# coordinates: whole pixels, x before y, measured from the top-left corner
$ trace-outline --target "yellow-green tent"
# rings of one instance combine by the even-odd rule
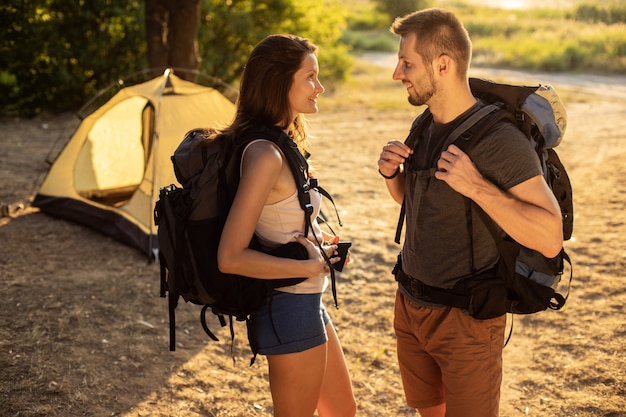
[[[171,184],[177,184],[170,157],[187,132],[196,127],[223,127],[231,122],[235,113],[235,105],[218,90],[180,79],[169,68],[160,76],[146,82],[121,88],[113,97],[82,120],[51,167],[32,204],[45,213],[64,218],[86,225],[151,255],[158,245],[153,216],[154,207],[161,187]]]

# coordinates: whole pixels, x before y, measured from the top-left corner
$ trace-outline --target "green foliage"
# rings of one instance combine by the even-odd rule
[[[429,0],[373,0],[379,11],[389,16],[392,20],[397,17],[401,17],[418,10],[424,9],[429,7]]]
[[[620,70],[619,61],[623,64],[626,50],[626,34],[623,29],[606,27],[595,27],[576,31],[570,30],[565,30],[558,34],[557,41],[539,36],[534,37],[520,43],[515,49],[511,48],[509,53],[503,59],[504,65],[522,68],[530,68],[549,71],[579,71],[583,69],[599,72],[611,72]],[[545,48],[546,42],[550,42],[551,48]]]
[[[358,31],[346,30],[342,37],[342,41],[352,46],[355,51],[397,52],[398,42],[397,37],[387,30],[383,31]]]
[[[340,42],[341,36],[346,27],[345,17],[346,11],[340,5],[340,0],[294,0],[291,18],[283,21],[277,29],[277,32],[286,32],[309,38],[320,47],[319,57],[321,78],[327,88],[333,88],[334,84],[347,78],[353,62],[353,58],[349,54],[348,46]]]
[[[76,109],[97,91],[114,81],[147,67],[144,21],[144,2],[139,0],[5,0],[0,5],[0,115],[32,115],[45,111],[58,112]],[[350,51],[396,51],[398,41],[388,30],[393,18],[428,6],[424,0],[202,0],[201,25],[198,38],[202,72],[236,85],[248,55],[256,43],[270,33],[291,33],[309,38],[320,47],[321,80],[331,90],[336,82],[347,79],[353,63]],[[503,10],[470,5],[462,0],[447,0],[448,8],[456,12],[467,27],[473,40],[475,64],[558,71],[625,72],[626,68],[626,1],[581,4],[572,9]]]
[[[626,4],[615,2],[601,5],[595,4],[580,4],[576,7],[572,17],[577,20],[588,22],[599,22],[609,24],[622,23],[626,23]]]
[[[493,19],[486,19],[483,17],[468,20],[464,24],[473,39],[480,38],[500,38],[509,39],[518,36],[526,36],[534,30],[533,27],[526,24],[516,19],[512,19],[505,24],[494,24]]]
[[[327,80],[325,84],[330,84],[334,80],[345,79],[350,68],[351,59],[346,46],[338,42],[345,27],[345,18],[336,1],[302,0],[270,0],[265,2],[246,0],[203,0],[201,25],[198,37],[200,52],[202,58],[201,71],[212,75],[230,83],[236,82],[240,76],[248,56],[255,45],[266,36],[275,33],[289,33],[308,38],[320,47],[319,59],[321,76]]]
[[[397,17],[428,7],[431,0],[374,0],[367,2],[356,2],[345,6],[351,10],[347,20],[348,28],[343,34],[341,39],[355,51],[365,51],[392,52],[396,51],[398,44],[397,38],[389,31],[392,21]]]
[[[133,71],[143,66],[143,60],[137,58],[145,55],[145,43],[143,31],[143,9],[138,1],[114,0],[67,1],[61,0],[46,0],[32,1],[11,0],[3,2],[0,8],[0,19],[4,24],[0,44],[0,66],[3,70],[0,79],[0,114],[34,115],[44,110],[63,111],[75,108],[87,96],[91,95],[117,75]]]
[[[478,6],[462,0],[448,0],[445,7],[456,13],[469,31],[474,47],[473,64],[548,71],[584,71],[608,73],[624,73],[626,69],[626,32],[624,23],[607,23],[620,21],[621,12],[626,6],[626,1],[614,1],[603,6],[578,6],[573,10],[544,8],[519,10],[508,10]],[[388,25],[383,29],[366,29],[349,26],[343,37],[344,42],[350,44],[355,51],[396,51],[397,43],[392,46],[382,41],[388,34]],[[351,16],[349,22],[355,21],[360,22],[373,19],[366,16]],[[357,11],[363,14],[376,12],[364,7]],[[606,10],[602,14],[596,10]]]
[[[76,109],[99,90],[109,85],[113,81],[146,69],[147,65],[144,13],[144,1],[138,0],[3,0],[0,8],[0,115],[32,116],[43,111],[60,112]],[[320,67],[327,86],[346,77],[351,65],[348,47],[338,42],[345,27],[345,18],[336,0],[202,0],[201,26],[198,39],[200,55],[202,59],[201,71],[233,84],[239,77],[246,59],[255,44],[270,33],[292,33],[309,38],[320,47]]]
[[[474,64],[500,66],[547,71],[562,71],[623,72],[626,67],[626,32],[623,24],[588,23],[572,20],[570,12],[522,11],[492,11],[485,13],[477,13],[470,15],[460,15],[461,20],[464,21],[473,40],[474,50]]]
[[[376,5],[370,2],[364,3],[350,4],[345,7],[349,10],[346,20],[347,26],[350,31],[388,30],[390,24],[390,18],[386,13],[381,13],[377,10]]]

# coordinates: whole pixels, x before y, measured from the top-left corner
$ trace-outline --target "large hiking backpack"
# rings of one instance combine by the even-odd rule
[[[561,142],[566,126],[566,115],[564,107],[554,89],[550,85],[524,86],[500,84],[480,79],[470,78],[470,87],[474,96],[488,103],[465,120],[449,135],[442,149],[453,143],[466,153],[499,121],[507,120],[515,124],[526,136],[536,150],[547,183],[558,201],[562,215],[564,241],[571,238],[573,227],[573,204],[571,183],[564,167],[554,149]],[[472,315],[480,309],[484,312],[477,314],[478,318],[489,318],[504,312],[519,314],[530,314],[549,309],[558,310],[563,307],[568,297],[572,276],[572,263],[564,248],[555,258],[546,258],[542,254],[521,245],[508,236],[504,236],[494,222],[470,198],[465,198],[466,210],[466,222],[471,237],[472,205],[479,218],[488,228],[498,248],[500,256],[496,273],[504,282],[505,291],[494,290],[492,294],[506,293],[505,308],[497,301],[487,308],[488,300],[477,301],[482,297],[463,293],[451,294],[436,288],[424,285],[423,290],[433,300],[440,299],[442,303],[465,309]],[[413,124],[411,137],[418,137],[432,120],[432,115],[427,109]],[[570,275],[566,296],[556,291],[565,267],[565,261],[569,264]],[[405,213],[403,204],[394,241],[399,244]],[[397,280],[402,274],[400,261],[393,270]]]
[[[247,131],[231,144],[220,139],[208,139],[212,132],[202,129],[189,131],[171,157],[176,177],[182,188],[172,184],[160,190],[160,197],[155,207],[155,222],[158,226],[159,256],[161,275],[160,297],[168,296],[170,327],[170,350],[175,351],[175,310],[181,297],[187,302],[203,306],[200,313],[202,327],[211,339],[218,340],[206,323],[206,315],[209,310],[218,317],[222,326],[227,326],[226,318],[230,320],[231,336],[234,339],[233,320],[249,322],[250,315],[257,311],[267,297],[271,297],[272,289],[300,283],[304,278],[266,280],[222,273],[217,266],[217,253],[222,230],[238,187],[241,156],[246,145],[255,139],[267,139],[278,145],[292,170],[298,191],[298,197],[305,221],[305,236],[312,226],[311,217],[313,210],[310,200],[309,191],[315,188],[332,201],[331,197],[318,185],[316,180],[308,177],[308,163],[295,143],[280,128],[271,126],[263,127],[259,126]],[[305,248],[297,242],[291,242],[269,252],[273,255],[298,259],[309,259]],[[257,351],[255,342],[248,331],[250,346],[255,358]],[[336,303],[335,275],[330,267],[333,294]],[[262,249],[254,236],[249,247],[258,250]]]

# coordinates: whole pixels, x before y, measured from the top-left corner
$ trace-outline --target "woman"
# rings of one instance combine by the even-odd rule
[[[278,289],[253,318],[250,329],[258,343],[259,353],[267,356],[275,417],[311,417],[317,408],[320,417],[354,417],[356,409],[350,378],[339,340],[321,301],[321,296],[327,285],[328,268],[318,246],[314,244],[315,238],[331,243],[323,249],[333,262],[337,262],[336,250],[339,237],[323,232],[315,220],[309,236],[304,236],[304,214],[299,205],[294,177],[281,151],[270,141],[261,139],[250,142],[242,155],[240,183],[223,232],[218,251],[218,264],[223,272],[265,279],[304,277],[308,278],[299,284]],[[233,124],[221,133],[227,140],[235,138],[248,128],[257,125],[280,126],[301,148],[307,136],[304,115],[318,112],[317,97],[325,91],[318,78],[317,47],[305,39],[290,35],[271,35],[259,43],[251,53],[242,76],[237,113]],[[254,233],[268,249],[294,240],[305,246],[309,254],[309,260],[296,260],[276,257],[247,248]],[[321,199],[318,191],[311,191],[311,200],[315,208],[312,219],[316,219]]]

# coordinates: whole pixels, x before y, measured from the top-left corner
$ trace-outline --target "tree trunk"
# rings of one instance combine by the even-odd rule
[[[176,5],[170,9],[169,34],[168,38],[169,54],[169,61],[171,66],[197,70],[200,66],[200,59],[198,53],[197,37],[200,20],[200,0],[175,0],[171,2]]]
[[[145,0],[145,20],[147,47],[148,68],[155,68],[155,73],[162,72],[163,69],[168,66],[167,36],[169,13],[161,0]]]
[[[200,0],[145,0],[146,35],[148,50],[148,60],[150,68],[155,68],[155,73],[161,72],[167,67],[174,67],[195,70],[199,69],[200,63],[197,41],[197,36],[200,20]],[[178,74],[182,79],[195,80],[196,76],[191,73],[182,72]]]

